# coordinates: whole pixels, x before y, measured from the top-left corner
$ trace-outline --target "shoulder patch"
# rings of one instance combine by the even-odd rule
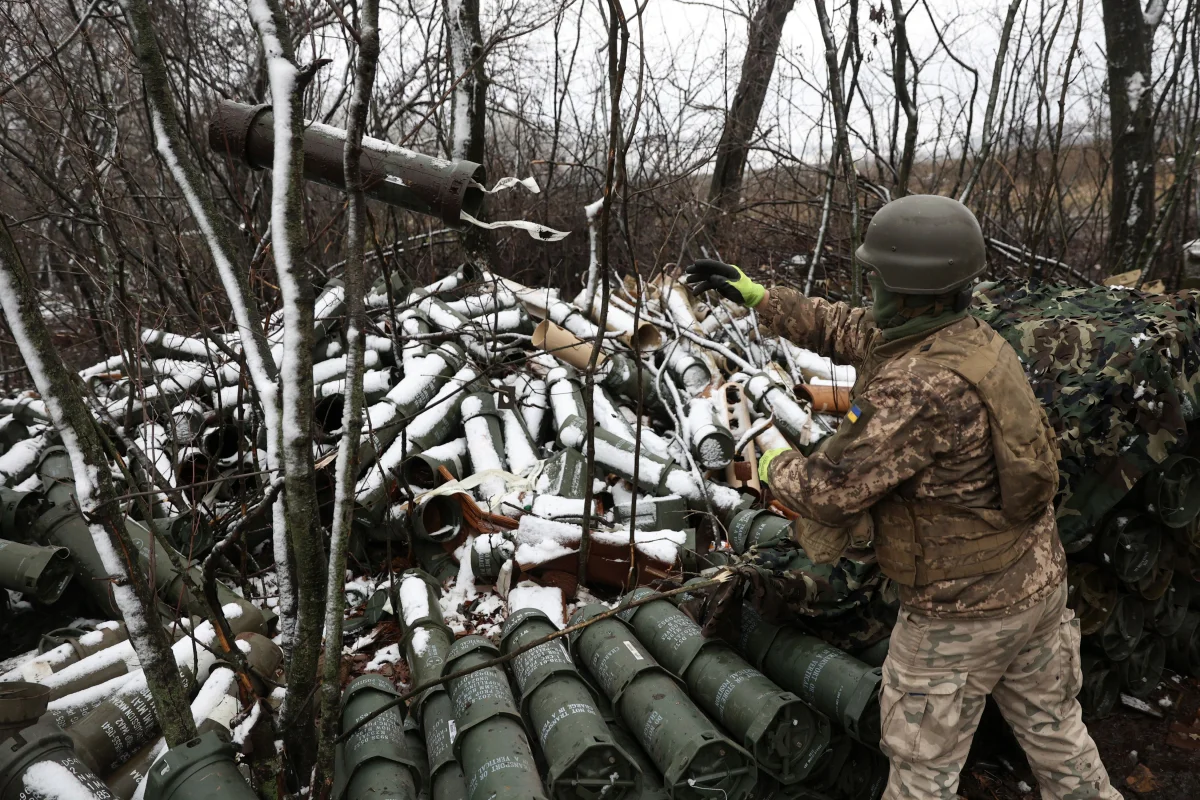
[[[862,415],[862,411],[857,404],[852,404],[850,409],[846,415],[846,420],[852,424],[858,421],[859,417]]]

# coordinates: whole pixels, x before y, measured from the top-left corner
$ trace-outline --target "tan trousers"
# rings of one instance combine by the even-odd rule
[[[1066,605],[1066,583],[1033,609],[1005,618],[976,620],[937,619],[902,610],[892,635],[881,687],[882,749],[892,765],[884,800],[955,800],[963,767],[988,694],[992,694],[1025,751],[1044,800],[1119,800],[1123,796],[1112,787],[1095,745],[1081,719],[1081,708],[1076,698],[1082,682],[1079,623]]]

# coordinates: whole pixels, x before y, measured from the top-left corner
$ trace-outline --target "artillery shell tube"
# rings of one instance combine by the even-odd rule
[[[403,625],[405,654],[414,686],[423,685],[442,676],[454,636],[444,622],[439,602],[435,579],[419,570],[408,570],[400,578],[399,615]],[[453,747],[457,729],[450,698],[444,686],[438,686],[414,699],[411,712],[419,717],[427,752],[430,796],[432,800],[461,800],[466,797],[466,786],[461,767],[456,760]]]
[[[516,657],[509,665],[520,692],[522,709],[529,720],[547,763],[549,789],[554,798],[588,800],[602,792],[606,800],[620,800],[634,789],[638,770],[630,758],[616,743],[598,709],[591,694],[561,640],[544,643]],[[506,621],[501,639],[501,649],[505,654],[553,633],[557,628],[541,610],[529,608],[516,611]]]
[[[707,800],[722,793],[730,800],[741,800],[749,795],[755,784],[757,770],[752,756],[721,733],[691,700],[675,680],[639,643],[624,623],[608,617],[579,630],[572,635],[572,643],[591,676],[610,699],[621,718],[638,739],[662,775],[669,795],[677,800]],[[572,625],[597,616],[609,609],[593,604],[576,611],[571,620]]]
[[[70,559],[70,552],[63,547],[29,545],[0,539],[0,587],[30,595],[42,603],[51,604],[57,601],[75,573],[75,568]]]
[[[421,708],[421,723],[428,755],[430,782],[429,792],[431,800],[464,800],[467,796],[467,786],[462,768],[454,754],[454,743],[457,738],[457,727],[449,694],[443,690],[428,695]]]
[[[752,663],[758,665],[768,676],[828,717],[832,722],[858,741],[871,747],[878,748],[880,732],[879,689],[882,678],[881,669],[873,668],[815,637],[806,635],[795,629],[757,620],[754,628],[743,628],[744,651]]]
[[[687,684],[691,696],[710,715],[736,736],[762,769],[787,785],[802,779],[809,773],[830,741],[830,723],[824,715],[811,709],[795,695],[784,690],[748,663],[723,641],[704,638],[698,625],[667,600],[658,600],[624,611],[620,616],[630,623],[637,637],[660,663]],[[653,593],[645,588],[633,591],[626,599],[634,599]]]
[[[150,769],[145,797],[157,800],[188,800],[219,797],[223,800],[256,800],[257,796],[241,774],[234,760],[234,748],[215,732],[208,732],[168,750]]]
[[[573,333],[546,318],[534,328],[531,340],[533,347],[541,349],[576,369],[582,370],[587,368],[593,354],[593,342],[581,340]],[[607,361],[607,354],[601,353],[596,356],[596,367],[598,371]]]
[[[43,678],[61,670],[91,655],[128,639],[128,632],[123,622],[107,621],[97,625],[96,630],[84,633],[76,632],[61,639],[61,643],[47,649],[42,653],[24,662],[17,668],[0,676],[0,682],[19,680],[38,682]],[[47,642],[47,634],[42,637],[43,647]]]
[[[1085,651],[1080,655],[1084,680],[1078,697],[1085,713],[1091,717],[1102,718],[1110,714],[1119,700],[1122,684],[1120,673],[1098,653]]]
[[[58,795],[48,796],[39,791],[32,791],[25,786],[24,775],[38,762],[53,762],[72,776],[90,796],[98,799],[111,797],[103,782],[73,752],[71,739],[54,725],[48,722],[37,722],[6,739],[0,743],[0,800],[57,800]]]
[[[482,203],[484,193],[473,184],[483,184],[486,179],[483,167],[471,161],[450,161],[417,153],[387,142],[364,137],[360,165],[364,190],[367,196],[385,203],[439,218],[446,224],[459,226],[461,211],[476,216]],[[271,106],[250,106],[223,100],[218,106],[209,127],[209,145],[217,152],[227,152],[256,169],[270,168],[273,162],[274,144],[274,121]],[[343,158],[345,131],[312,121],[305,121],[302,147],[305,179],[345,190]]]
[[[490,392],[481,392],[468,395],[462,402],[462,416],[472,468],[476,473],[491,470],[503,470],[506,463],[502,422]],[[478,487],[481,500],[489,502],[503,494],[505,487],[504,480],[497,476],[484,478]]]
[[[163,752],[165,747],[165,741],[159,740],[145,745],[141,751],[120,767],[104,778],[104,783],[112,794],[120,800],[132,800],[143,781],[148,778],[151,767]],[[230,736],[227,726],[211,718],[202,720],[197,726],[198,737],[211,732],[226,740]]]
[[[1166,639],[1156,634],[1146,631],[1138,641],[1130,657],[1118,663],[1116,667],[1121,676],[1123,686],[1129,694],[1137,698],[1144,698],[1150,695],[1160,683],[1165,665],[1167,646]]]
[[[80,758],[98,773],[105,774],[117,768],[134,756],[145,744],[158,736],[160,732],[151,694],[143,675],[133,679],[114,696],[100,704],[72,726],[67,731]],[[194,682],[189,671],[185,676],[187,686]]]
[[[413,503],[400,507],[401,519],[411,519],[413,536],[438,543],[454,539],[461,529],[463,521],[462,505],[454,495],[444,495],[426,494],[419,496]]]
[[[480,582],[494,582],[499,576],[504,563],[512,558],[516,546],[502,534],[494,534],[483,534],[475,537],[471,550],[470,556],[473,574]]]
[[[49,700],[50,691],[47,687],[34,683],[15,681],[0,686],[0,741],[36,722],[45,713]]]
[[[745,390],[752,400],[756,411],[763,415],[773,415],[776,426],[790,442],[793,447],[799,447],[810,444],[811,438],[810,430],[812,418],[795,400],[766,373],[757,373],[746,383]]]
[[[635,785],[626,800],[668,800],[669,796],[664,786],[662,777],[657,768],[642,748],[620,722],[612,717],[611,704],[604,698],[607,710],[601,709],[610,732],[617,746],[630,757],[638,770],[635,777]]]
[[[419,774],[419,779],[417,783],[418,797],[424,800],[428,800],[429,773],[427,748],[420,726],[414,714],[410,713],[404,719],[404,735],[408,751],[414,761]]]
[[[369,797],[394,798],[398,800],[416,800],[418,787],[421,782],[420,766],[409,751],[405,733],[402,706],[394,706],[355,730],[339,749],[339,767],[333,796],[353,800]],[[342,695],[341,723],[343,731],[347,731],[358,722],[399,696],[391,681],[377,674],[365,674],[352,681]]]
[[[547,800],[523,723],[502,668],[487,666],[448,683],[448,693],[453,704],[457,733],[454,743],[454,751],[467,782],[468,795],[471,800]],[[469,635],[457,641],[448,654],[446,672],[451,673],[489,661],[499,654],[487,638]]]
[[[1143,633],[1145,620],[1145,609],[1139,598],[1122,594],[1118,598],[1107,621],[1097,635],[1101,647],[1106,655],[1111,661],[1118,662],[1130,657]]]
[[[698,397],[692,399],[688,405],[688,414],[685,426],[687,430],[692,454],[702,469],[722,469],[729,465],[732,459],[735,442],[731,433],[709,398]]]
[[[791,538],[792,522],[765,509],[750,509],[735,514],[729,524],[729,541],[735,552],[740,555],[755,547],[767,547],[785,542]]]

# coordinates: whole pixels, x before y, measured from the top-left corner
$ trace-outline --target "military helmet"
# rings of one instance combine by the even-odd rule
[[[966,285],[985,270],[985,245],[980,226],[975,216],[965,205],[951,198],[934,195],[909,195],[887,203],[873,216],[863,241],[855,254],[858,261],[876,272],[885,289],[902,294],[937,295],[949,293]]]

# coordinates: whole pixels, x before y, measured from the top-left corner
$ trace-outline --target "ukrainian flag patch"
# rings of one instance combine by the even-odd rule
[[[852,424],[857,422],[862,412],[857,404],[853,404],[846,415],[846,419]]]

